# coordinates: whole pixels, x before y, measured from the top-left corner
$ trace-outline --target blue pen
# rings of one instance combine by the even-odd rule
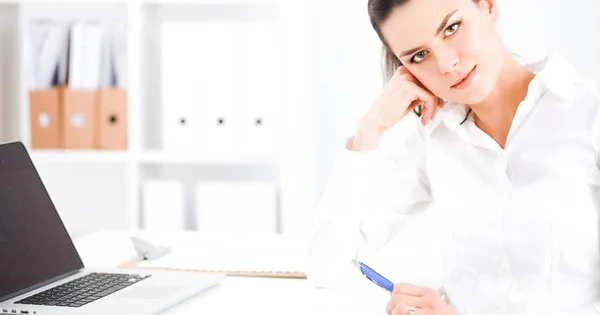
[[[354,259],[352,261],[353,265],[357,267],[361,272],[364,275],[371,281],[389,292],[393,292],[394,284],[390,281],[369,267],[365,264]]]
[[[390,281],[369,267],[365,264],[354,259],[353,258],[352,264],[358,268],[369,280],[391,293],[393,290],[394,284]],[[438,291],[443,301],[449,305],[452,304],[445,289],[442,286]]]

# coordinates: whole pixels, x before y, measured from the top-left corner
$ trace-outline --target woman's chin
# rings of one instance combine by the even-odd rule
[[[469,105],[483,103],[490,94],[492,92],[481,89],[475,89],[466,93],[457,93],[447,100],[449,100],[456,103]]]

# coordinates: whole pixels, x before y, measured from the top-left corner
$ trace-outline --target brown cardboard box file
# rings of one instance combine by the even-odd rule
[[[73,90],[64,89],[62,99],[62,133],[63,147],[73,149],[90,149],[94,148],[96,102],[95,104],[96,91]]]
[[[127,145],[127,91],[122,89],[114,88],[107,88],[98,90],[97,99],[96,138],[96,147],[104,149],[126,149]]]
[[[45,90],[32,90],[29,92],[30,114],[31,148],[37,148],[48,149],[61,147],[61,103],[59,90],[57,87]]]

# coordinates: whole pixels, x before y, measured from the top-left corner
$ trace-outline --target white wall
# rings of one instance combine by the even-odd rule
[[[317,1],[317,87],[318,153],[319,194],[321,193],[328,174],[332,166],[335,155],[341,149],[346,138],[353,134],[358,121],[370,106],[382,89],[381,48],[377,35],[371,28],[367,13],[367,0],[328,0],[326,1]]]
[[[586,77],[596,80],[600,79],[600,21],[599,17],[600,9],[600,0],[499,0],[500,18],[499,27],[509,50],[525,57],[527,62],[535,61],[550,52],[557,52],[565,57]]]
[[[59,215],[72,237],[76,237],[103,229],[127,229],[127,213],[123,206],[126,202],[127,195],[126,184],[126,165],[75,163],[50,163],[38,162],[34,160],[35,166],[46,188]],[[104,197],[98,199],[98,194]]]

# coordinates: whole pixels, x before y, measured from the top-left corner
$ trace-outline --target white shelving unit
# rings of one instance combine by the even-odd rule
[[[30,149],[30,154],[68,230],[75,236],[104,228],[141,228],[143,211],[140,188],[145,179],[178,179],[190,186],[197,180],[211,179],[240,180],[264,180],[276,183],[279,196],[278,231],[286,233],[306,232],[316,203],[315,184],[315,147],[316,135],[310,129],[315,113],[314,90],[314,1],[271,0],[176,1],[158,0],[84,0],[56,1],[52,0],[24,1],[0,1],[0,69],[3,74],[0,79],[1,122],[0,135],[2,141],[20,140],[29,148],[30,140],[28,85],[25,59],[21,57],[23,50],[24,26],[34,19],[122,21],[127,24],[128,77],[128,149],[124,151],[94,150]],[[159,25],[165,21],[184,21],[226,19],[244,20],[254,18],[275,20],[280,29],[283,68],[282,79],[282,93],[279,137],[280,149],[274,158],[211,157],[200,154],[189,154],[164,150],[160,142],[161,122],[160,49]]]

